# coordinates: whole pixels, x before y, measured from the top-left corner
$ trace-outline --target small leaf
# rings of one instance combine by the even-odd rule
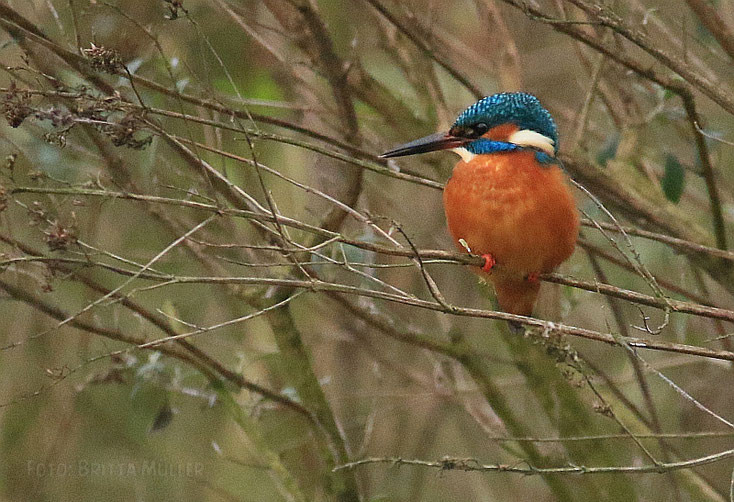
[[[671,202],[678,203],[681,197],[685,183],[685,170],[678,160],[672,155],[667,155],[665,162],[665,172],[663,177],[661,180],[661,187],[665,195]]]
[[[149,428],[148,432],[154,432],[159,431],[165,428],[170,424],[173,419],[174,415],[174,411],[167,401],[159,410],[154,420],[153,424]]]
[[[609,138],[601,151],[597,155],[597,163],[603,166],[605,166],[608,160],[614,159],[616,155],[619,144],[619,137],[615,135]]]

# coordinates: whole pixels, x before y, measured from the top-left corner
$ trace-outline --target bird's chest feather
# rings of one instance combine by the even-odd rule
[[[475,254],[491,253],[504,271],[523,275],[529,273],[551,271],[572,254],[578,233],[578,216],[574,201],[560,168],[556,164],[544,165],[538,163],[532,150],[488,155],[478,155],[468,162],[458,162],[444,191],[444,205],[449,231],[460,248],[459,240],[463,239]]]

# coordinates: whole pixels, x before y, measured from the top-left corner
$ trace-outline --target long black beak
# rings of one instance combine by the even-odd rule
[[[436,133],[398,146],[380,155],[379,158],[388,158],[404,156],[429,152],[459,147],[472,140],[469,139],[453,136],[448,133]]]

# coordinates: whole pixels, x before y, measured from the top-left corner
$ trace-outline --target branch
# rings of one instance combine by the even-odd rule
[[[230,215],[262,222],[278,222],[283,225],[315,233],[327,239],[332,239],[367,250],[389,255],[415,258],[415,253],[412,249],[392,247],[345,237],[338,233],[333,232],[286,217],[251,211],[232,209],[222,209],[211,205],[188,200],[169,199],[155,196],[87,189],[56,189],[29,187],[18,187],[9,190],[9,193],[50,193],[67,194],[138,200],[154,203],[172,204],[199,209],[222,215]],[[636,303],[661,309],[671,308],[676,312],[686,313],[734,322],[734,311],[672,299],[659,298],[595,281],[586,281],[567,277],[554,273],[538,275],[540,279],[619,298]],[[483,265],[483,259],[479,256],[436,250],[419,251],[420,258],[435,258],[448,260],[468,265],[479,266]],[[164,278],[154,275],[148,277],[152,280],[164,280],[168,284],[179,282],[205,282],[237,284],[237,278],[215,277],[182,277],[172,276]],[[284,279],[281,283],[275,282],[267,284],[313,289],[311,282]],[[244,283],[253,283],[248,281],[257,281],[259,278],[239,278]],[[513,316],[504,320],[527,319],[521,316]],[[279,279],[262,278],[263,281],[279,281]],[[326,284],[319,281],[320,287]]]
[[[718,359],[734,361],[734,353],[725,351],[669,342],[631,337],[627,338],[620,338],[613,335],[538,319],[496,311],[454,306],[444,306],[437,302],[353,286],[319,280],[311,281],[262,277],[224,277],[178,276],[173,279],[166,281],[158,286],[168,286],[176,284],[236,284],[276,286],[304,289],[314,292],[336,292],[379,299],[459,316],[510,321],[541,329],[544,336],[557,333],[565,334],[606,343],[612,345],[621,345],[619,339],[631,347],[682,353]],[[701,311],[700,315],[707,317],[734,319],[734,312],[710,307],[698,306]],[[657,298],[649,297],[644,300],[652,306]],[[594,291],[594,283],[587,283],[589,290]],[[684,302],[671,301],[678,307]],[[553,274],[548,274],[550,280],[554,280]],[[631,292],[633,298],[640,293]]]
[[[722,208],[722,204],[716,183],[716,177],[707,146],[706,139],[700,130],[701,120],[698,114],[693,96],[689,93],[683,93],[681,96],[696,144],[700,159],[704,178],[709,196],[715,236],[718,249],[727,250],[726,228]]]
[[[575,465],[570,465],[558,467],[535,467],[531,465],[524,467],[507,464],[480,464],[477,460],[446,457],[439,461],[431,461],[408,459],[397,457],[368,458],[352,462],[337,467],[334,469],[351,469],[370,464],[391,464],[395,466],[408,465],[435,468],[445,471],[487,472],[514,473],[526,475],[571,474],[608,474],[612,473],[631,474],[657,474],[706,465],[714,463],[734,457],[734,450],[728,450],[714,454],[683,461],[633,466],[609,466],[595,467]]]
[[[440,50],[432,48],[424,41],[424,37],[412,26],[399,20],[396,16],[392,15],[388,9],[377,0],[364,0],[368,3],[410,40],[428,57],[432,59],[448,72],[449,74],[459,82],[478,100],[485,95],[483,92],[452,64],[451,59],[444,55]]]
[[[730,113],[734,114],[734,98],[731,93],[725,91],[726,87],[720,82],[713,81],[694,70],[690,64],[678,57],[663,50],[655,45],[645,33],[632,29],[614,12],[608,6],[597,3],[592,4],[586,0],[567,0],[580,8],[590,16],[593,21],[610,28],[639,47],[679,75],[719,105]],[[676,86],[664,86],[673,90]]]
[[[708,1],[704,0],[686,0],[689,6],[717,41],[723,50],[734,60],[734,30]]]

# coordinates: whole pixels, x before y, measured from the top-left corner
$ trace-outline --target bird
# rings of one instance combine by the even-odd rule
[[[440,132],[398,146],[382,154],[381,158],[391,158],[449,149],[461,156],[444,188],[443,203],[448,229],[458,250],[482,256],[485,264],[475,270],[493,285],[499,306],[504,312],[531,317],[540,287],[539,274],[551,272],[572,255],[579,232],[579,216],[567,177],[557,156],[559,145],[556,123],[535,95],[523,92],[504,92],[482,98],[461,113],[447,132]],[[518,323],[511,323],[511,327],[518,328]]]

